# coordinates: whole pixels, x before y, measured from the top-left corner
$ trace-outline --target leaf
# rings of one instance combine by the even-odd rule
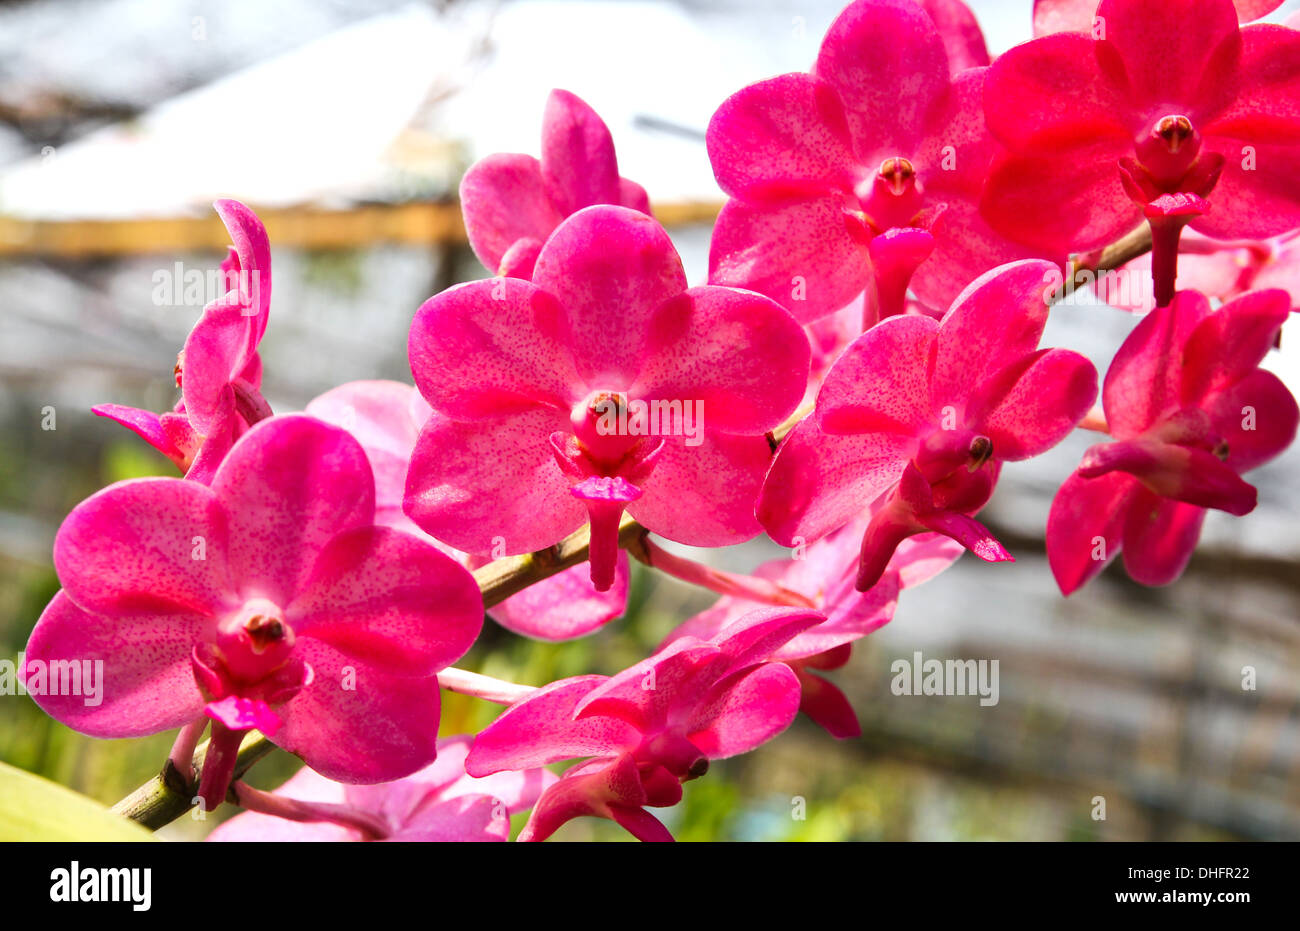
[[[0,842],[19,841],[151,841],[156,839],[151,832],[134,822],[113,813],[99,802],[65,787],[4,763],[0,763]]]

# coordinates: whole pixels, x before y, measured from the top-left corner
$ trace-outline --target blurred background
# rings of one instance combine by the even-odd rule
[[[710,224],[722,198],[710,171],[702,134],[716,105],[747,82],[811,66],[823,32],[844,4],[822,0],[685,0],[654,2],[518,2],[34,0],[0,3],[0,658],[15,660],[57,583],[49,557],[57,525],[78,501],[115,479],[176,472],[133,435],[88,410],[106,401],[165,411],[176,401],[171,373],[177,351],[210,295],[158,286],[176,270],[215,270],[227,240],[209,205],[216,196],[244,199],[265,219],[273,246],[274,299],[265,343],[266,394],[276,411],[296,410],[325,389],[362,377],[409,380],[405,335],[416,306],[446,285],[487,275],[465,245],[454,192],[470,162],[493,151],[538,152],[543,103],[552,86],[583,96],[611,126],[623,174],[644,184],[696,283],[705,279]],[[1039,460],[1008,466],[985,518],[1018,560],[988,567],[969,558],[903,598],[895,621],[855,646],[851,665],[830,675],[858,709],[864,737],[837,743],[802,717],[784,736],[687,784],[684,804],[661,814],[680,839],[947,840],[1300,839],[1300,448],[1248,476],[1260,489],[1260,508],[1243,520],[1212,512],[1192,567],[1173,587],[1144,590],[1115,567],[1070,600],[1060,597],[1044,559],[1043,530],[1052,495],[1092,440],[1081,434]],[[581,642],[553,645],[525,641],[491,624],[463,666],[533,685],[584,672],[613,673],[644,657],[674,625],[712,602],[710,594],[636,569],[629,615]],[[26,697],[0,696],[0,759],[111,803],[159,770],[172,735],[118,742],[87,739],[51,721]],[[999,660],[1000,703],[982,708],[977,697],[894,697],[889,663],[920,650],[927,657]],[[1043,344],[1076,348],[1104,369],[1136,318],[1085,300],[1055,309]],[[1030,0],[970,0],[994,54],[1030,37]],[[448,695],[443,733],[474,731],[496,715],[494,706]],[[763,541],[699,555],[741,572],[784,551]],[[1300,394],[1300,340],[1287,339],[1267,363]],[[559,839],[626,839],[613,824],[584,818],[563,828]],[[277,786],[298,764],[280,752],[254,768],[254,785]],[[185,818],[163,831],[172,838],[200,838],[210,826]],[[1242,688],[1246,666],[1256,669],[1256,689]]]

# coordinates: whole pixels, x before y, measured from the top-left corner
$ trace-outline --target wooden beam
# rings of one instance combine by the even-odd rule
[[[204,217],[162,217],[113,220],[33,220],[0,215],[0,258],[40,257],[69,259],[224,251],[230,239],[219,219],[214,214]],[[266,226],[270,240],[277,247],[326,250],[359,248],[384,243],[419,245],[457,245],[467,242],[458,204],[421,202],[392,205],[375,204],[335,210],[312,207],[270,208],[256,211]],[[655,215],[668,228],[714,221],[721,204],[712,202],[687,202],[656,206]]]

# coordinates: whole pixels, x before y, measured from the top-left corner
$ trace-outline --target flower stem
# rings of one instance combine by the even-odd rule
[[[1095,405],[1084,417],[1077,426],[1082,429],[1109,435],[1109,429],[1104,412],[1101,405]]]
[[[233,787],[238,802],[244,809],[298,822],[329,822],[360,831],[367,840],[383,839],[390,834],[389,826],[376,815],[347,804],[302,801],[259,790],[242,782],[236,782]]]
[[[1138,257],[1152,251],[1152,232],[1149,224],[1145,223],[1120,239],[1102,249],[1077,255],[1069,265],[1066,281],[1073,281],[1073,275],[1084,270],[1095,272],[1107,271],[1118,268]]]
[[[534,687],[521,685],[453,667],[448,667],[437,674],[439,685],[449,691],[504,705],[510,705],[534,692]]]
[[[811,608],[818,607],[813,600],[797,592],[765,579],[726,572],[673,554],[654,543],[644,532],[635,544],[627,546],[628,553],[643,563],[681,580],[723,594],[772,605]]]
[[[188,785],[193,781],[194,765],[194,757],[199,737],[201,736],[209,720],[206,716],[201,716],[184,726],[179,731],[169,754],[168,762]]]

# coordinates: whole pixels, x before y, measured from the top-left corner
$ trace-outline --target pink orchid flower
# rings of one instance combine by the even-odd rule
[[[399,842],[459,842],[508,841],[511,815],[531,808],[541,793],[558,779],[545,769],[505,772],[479,779],[467,775],[463,766],[473,739],[466,735],[437,740],[437,759],[425,769],[398,781],[373,785],[350,785],[332,781],[305,766],[273,793],[262,793],[239,784],[235,792],[257,807],[223,822],[205,839],[215,842],[348,842],[381,840]]]
[[[1226,301],[1256,289],[1281,288],[1290,294],[1293,308],[1300,307],[1300,229],[1268,240],[1215,240],[1187,230],[1180,239],[1177,283],[1181,290],[1197,291],[1210,298]],[[1148,281],[1152,262],[1149,253],[1133,260],[1114,272],[1096,275],[1096,289],[1099,296],[1114,307],[1146,314],[1155,308],[1154,295],[1150,289],[1136,286],[1135,281],[1144,274]]]
[[[844,351],[863,331],[863,298],[859,299],[837,312],[821,317],[805,326],[811,349],[809,381],[802,404],[811,404],[834,363]]]
[[[553,682],[515,703],[476,738],[465,768],[474,776],[531,768],[564,759],[588,757],[542,794],[519,840],[544,840],[569,819],[587,814],[612,819],[643,841],[672,840],[666,828],[644,808],[672,806],[682,799],[681,782],[704,775],[711,760],[745,753],[779,734],[792,722],[799,708],[799,681],[787,665],[769,661],[773,653],[797,634],[824,620],[824,615],[808,610],[770,608],[755,610],[706,641],[684,636],[651,657],[612,677],[588,675]]]
[[[924,534],[902,541],[879,581],[864,593],[855,588],[859,546],[871,518],[870,511],[807,547],[800,557],[766,562],[753,574],[807,596],[827,620],[802,632],[772,654],[772,659],[784,662],[794,671],[801,685],[800,710],[835,738],[860,737],[861,729],[849,701],[835,685],[810,671],[838,669],[849,661],[852,644],[892,620],[901,591],[929,580],[952,564],[964,551],[961,545],[939,534]],[[755,609],[754,601],[726,595],[709,608],[682,623],[659,645],[661,650],[685,636],[708,640]]]
[[[991,169],[981,209],[994,228],[1026,244],[1047,249],[1085,251],[1104,247],[1147,220],[1153,233],[1153,271],[1156,305],[1168,304],[1174,294],[1179,237],[1186,225],[1217,239],[1273,237],[1300,225],[1300,190],[1293,181],[1300,168],[1300,81],[1292,64],[1300,58],[1300,32],[1273,25],[1240,26],[1231,0],[1103,0],[1095,12],[1106,28],[1100,36],[1068,32],[1045,36],[1006,52],[989,69],[984,98],[988,128],[1009,150]]]
[[[374,524],[374,484],[364,451],[348,433],[302,414],[263,420],[240,438],[208,485],[169,477],[117,482],[78,505],[59,528],[53,558],[63,588],[42,614],[27,645],[27,675],[52,661],[103,661],[103,701],[91,706],[77,695],[32,693],[45,712],[76,730],[97,737],[136,737],[212,719],[212,739],[199,791],[209,809],[223,799],[242,735],[254,727],[331,779],[376,783],[406,776],[433,761],[439,716],[438,672],[466,652],[482,625],[482,600],[469,572],[414,536]]]
[[[805,326],[811,349],[810,377],[803,404],[811,404],[831,367],[843,352],[854,340],[878,321],[872,311],[866,307],[864,294],[849,305],[834,313],[821,317]],[[933,308],[914,299],[907,299],[903,314],[929,316],[939,321],[946,310]]]
[[[987,66],[991,62],[983,34],[973,13],[962,0],[918,0],[919,4],[934,22],[944,46],[953,76],[969,68]]]
[[[834,365],[818,395],[814,412],[797,426],[778,451],[759,500],[758,517],[775,541],[788,546],[818,540],[849,521],[880,495],[889,495],[876,509],[864,534],[856,586],[863,592],[878,582],[901,540],[930,530],[949,536],[987,561],[1008,561],[1011,555],[971,516],[990,499],[1002,462],[1026,459],[1046,451],[1066,436],[1087,412],[1096,395],[1096,371],[1084,357],[1066,350],[1037,348],[1048,313],[1046,298],[1057,271],[1051,263],[1027,260],[992,270],[971,283],[940,322],[918,314],[887,319],[858,338]]]
[[[469,244],[484,266],[499,276],[530,279],[542,245],[565,218],[588,206],[599,204],[621,205],[649,215],[649,200],[642,186],[619,176],[614,146],[609,130],[594,110],[574,94],[558,89],[551,91],[544,114],[541,159],[522,154],[491,154],[468,169],[460,185],[460,197]]]
[[[1046,530],[1049,561],[1060,588],[1067,595],[1082,586],[1122,550],[1126,569],[1135,580],[1146,585],[1167,585],[1182,573],[1195,547],[1207,507],[1241,516],[1255,508],[1257,491],[1239,476],[1279,454],[1295,437],[1300,412],[1292,395],[1275,375],[1258,367],[1291,309],[1286,292],[1270,290],[1249,293],[1213,312],[1204,295],[1182,291],[1171,304],[1144,317],[1120,349],[1104,380],[1103,404],[1112,441],[1092,447],[1055,497]]]
[[[681,262],[663,228],[645,214],[616,206],[592,206],[565,220],[541,249],[532,282],[503,277],[458,285],[431,298],[417,311],[408,341],[415,383],[434,410],[414,450],[407,479],[405,512],[434,538],[474,555],[516,555],[549,547],[591,521],[591,578],[598,592],[612,585],[618,550],[618,525],[624,509],[651,531],[687,545],[715,546],[744,541],[760,532],[752,507],[771,455],[764,434],[779,426],[806,390],[810,350],[802,329],[780,306],[756,293],[709,286],[688,289]]]
[[[1034,35],[1039,36],[1065,31],[1075,31],[1090,32],[1094,30],[1099,0],[1034,0],[1033,17]],[[1281,6],[1284,0],[1233,0],[1239,21],[1244,23],[1261,18]]]
[[[268,321],[271,292],[271,260],[268,240],[262,223],[249,208],[235,200],[218,200],[213,204],[234,242],[221,268],[228,292],[208,305],[188,337],[175,367],[175,380],[183,395],[173,411],[159,414],[110,403],[92,408],[96,414],[113,420],[132,430],[170,459],[191,479],[208,483],[235,440],[252,425],[272,413],[261,393],[261,361],[257,351]]]
[[[1262,259],[1248,283],[1239,283],[1239,290],[1229,293],[1224,297],[1234,297],[1253,289],[1280,289],[1288,292],[1294,313],[1300,306],[1300,229],[1287,235],[1265,242],[1267,256]]]
[[[996,148],[983,123],[981,97],[986,70],[972,67],[952,77],[943,38],[928,12],[911,0],[856,0],[830,26],[812,73],[787,74],[751,85],[724,101],[708,128],[708,150],[719,185],[731,197],[718,218],[711,245],[710,282],[755,290],[774,298],[805,323],[843,307],[867,288],[869,323],[903,311],[909,285],[925,303],[947,306],[973,275],[1005,262],[1035,254],[992,231],[978,213],[979,190]]]
[[[418,436],[433,411],[414,387],[391,381],[360,381],[336,387],[308,403],[306,413],[350,431],[365,450],[376,479],[376,523],[419,536],[473,570],[489,560],[482,557],[472,557],[434,539],[418,527],[402,510],[409,462]],[[535,584],[488,610],[489,616],[506,628],[524,636],[555,642],[583,636],[625,614],[630,574],[627,553],[619,551],[613,584],[607,592],[596,592],[585,566],[576,566]]]

